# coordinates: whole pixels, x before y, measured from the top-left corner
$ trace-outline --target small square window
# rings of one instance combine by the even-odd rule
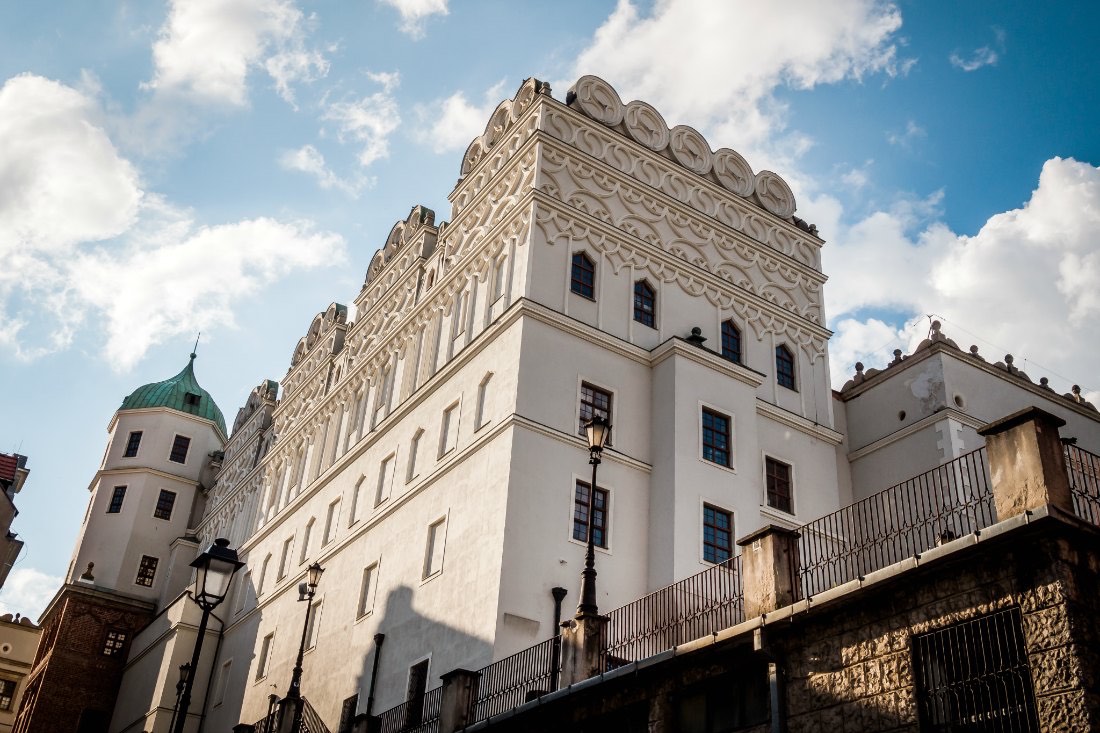
[[[195,393],[187,392],[184,396],[184,402],[185,406],[197,408],[200,404],[201,400],[201,396]]]
[[[166,520],[170,520],[171,518],[176,498],[176,493],[168,490],[161,490],[158,499],[154,514],[154,518]]]
[[[768,506],[793,515],[793,504],[791,474],[791,466],[770,457],[765,457],[765,466],[767,502]]]
[[[607,538],[609,494],[606,489],[598,487],[593,495],[591,508],[593,541],[594,546],[606,549],[608,545],[608,536]],[[577,480],[574,501],[573,528],[573,539],[587,543],[589,527],[589,492],[590,484]]]
[[[124,502],[127,486],[123,485],[124,486],[114,486],[113,493],[106,513],[120,513]]]
[[[137,576],[135,580],[135,584],[146,587],[153,587],[155,576],[159,560],[155,557],[143,555],[140,561]]]
[[[109,656],[113,657],[122,655],[128,635],[125,631],[114,629],[109,629],[106,635],[102,652],[103,656]]]
[[[732,538],[733,524],[732,513],[708,504],[704,504],[703,517],[703,557],[705,561],[718,564],[729,560],[732,555]]]
[[[176,435],[174,439],[173,444],[169,458],[170,461],[182,464],[186,463],[190,442],[190,438],[180,435]]]
[[[706,408],[702,408],[702,457],[706,460],[727,467],[731,467],[730,448],[730,418],[726,416]]]
[[[142,431],[132,431],[129,435],[123,457],[136,457],[140,446],[142,435]]]

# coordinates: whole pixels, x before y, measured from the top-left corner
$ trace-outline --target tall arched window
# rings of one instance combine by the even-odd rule
[[[571,292],[594,300],[594,273],[595,267],[593,261],[583,252],[577,252],[572,256],[571,279]]]
[[[726,320],[721,325],[721,353],[724,358],[736,363],[741,363],[742,359],[741,352],[741,333],[732,320]]]
[[[655,300],[655,290],[644,280],[640,280],[635,283],[634,290],[634,320],[647,326],[651,327],[655,327],[655,317],[656,313]]]
[[[776,358],[776,380],[779,385],[793,390],[796,389],[794,357],[791,351],[784,345],[778,345],[775,350]]]

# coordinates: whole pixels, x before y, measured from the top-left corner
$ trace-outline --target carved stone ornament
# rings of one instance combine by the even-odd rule
[[[624,105],[614,88],[604,80],[592,75],[587,75],[580,78],[568,91],[566,101],[569,106],[576,107],[587,116],[612,128],[622,122],[625,111]]]
[[[669,149],[673,157],[686,168],[699,175],[705,175],[710,172],[714,161],[713,155],[705,138],[696,130],[688,126],[679,125],[671,130]]]
[[[785,181],[775,173],[766,170],[756,174],[755,192],[760,204],[769,212],[781,218],[787,219],[793,215],[796,209],[795,200],[793,193]]]
[[[746,198],[752,195],[755,185],[755,176],[750,166],[743,156],[730,148],[722,148],[715,152],[713,158],[713,169],[715,176],[721,185],[733,193]]]
[[[626,130],[630,137],[640,144],[654,151],[660,152],[668,146],[670,139],[670,132],[663,118],[657,110],[647,103],[637,100],[629,103],[626,107],[624,115]]]

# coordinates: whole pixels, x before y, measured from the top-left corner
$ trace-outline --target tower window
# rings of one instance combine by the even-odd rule
[[[120,513],[122,508],[127,488],[124,484],[123,486],[115,486],[113,492],[107,511],[107,513]]]
[[[198,407],[201,401],[201,396],[197,394],[188,392],[184,396],[184,404],[191,407]]]
[[[574,504],[573,539],[587,543],[590,519],[589,512],[589,494],[590,484],[582,481],[576,481]],[[607,513],[609,494],[607,490],[597,487],[592,499],[591,516],[593,540],[593,546],[607,548]]]
[[[724,358],[736,363],[741,363],[741,333],[732,320],[727,320],[722,323],[721,328],[721,353]]]
[[[137,455],[142,436],[142,431],[132,431],[129,435],[123,458],[124,457],[134,457]]]
[[[12,709],[16,686],[16,682],[8,679],[0,679],[0,711],[9,711]]]
[[[102,656],[120,656],[123,652],[128,635],[126,632],[116,629],[109,629],[106,635],[102,652]]]
[[[153,585],[156,571],[159,560],[155,557],[143,555],[140,562],[135,584],[146,587],[152,587]]]
[[[180,435],[176,435],[174,439],[173,444],[169,458],[170,461],[182,464],[186,462],[188,452],[190,443],[190,438]]]
[[[702,456],[705,460],[713,462],[723,466],[730,467],[730,432],[731,422],[729,417],[703,407],[702,412]]]
[[[655,290],[644,280],[640,280],[635,283],[634,288],[634,320],[649,327],[655,327]]]
[[[570,288],[572,292],[590,299],[594,299],[594,263],[584,252],[577,252],[572,257]]]
[[[703,513],[703,557],[705,561],[713,563],[721,563],[729,560],[732,555],[732,513],[708,504],[704,504]]]
[[[793,515],[792,483],[791,478],[791,466],[767,456],[765,460],[766,468],[766,479],[767,501],[768,506]]]
[[[156,507],[154,513],[154,518],[168,520],[172,519],[171,518],[177,493],[162,489],[159,494]]]
[[[776,369],[776,380],[779,385],[793,390],[796,389],[794,357],[791,351],[784,345],[780,345],[775,349]]]
[[[585,435],[585,424],[595,417],[601,417],[609,423],[611,422],[612,394],[586,382],[582,382],[580,404],[578,414],[578,434]]]

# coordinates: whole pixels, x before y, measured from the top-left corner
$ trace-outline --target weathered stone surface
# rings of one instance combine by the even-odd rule
[[[1078,687],[1080,683],[1080,666],[1075,654],[1067,647],[1063,646],[1041,652],[1028,657],[1037,696],[1053,692],[1059,692]]]
[[[1084,691],[1075,690],[1060,695],[1043,697],[1037,700],[1037,709],[1041,730],[1045,733],[1069,733],[1090,731],[1091,727],[1087,713]]]
[[[1070,627],[1068,611],[1065,605],[1056,605],[1023,616],[1023,628],[1028,650],[1032,652],[1064,645],[1070,642]]]

